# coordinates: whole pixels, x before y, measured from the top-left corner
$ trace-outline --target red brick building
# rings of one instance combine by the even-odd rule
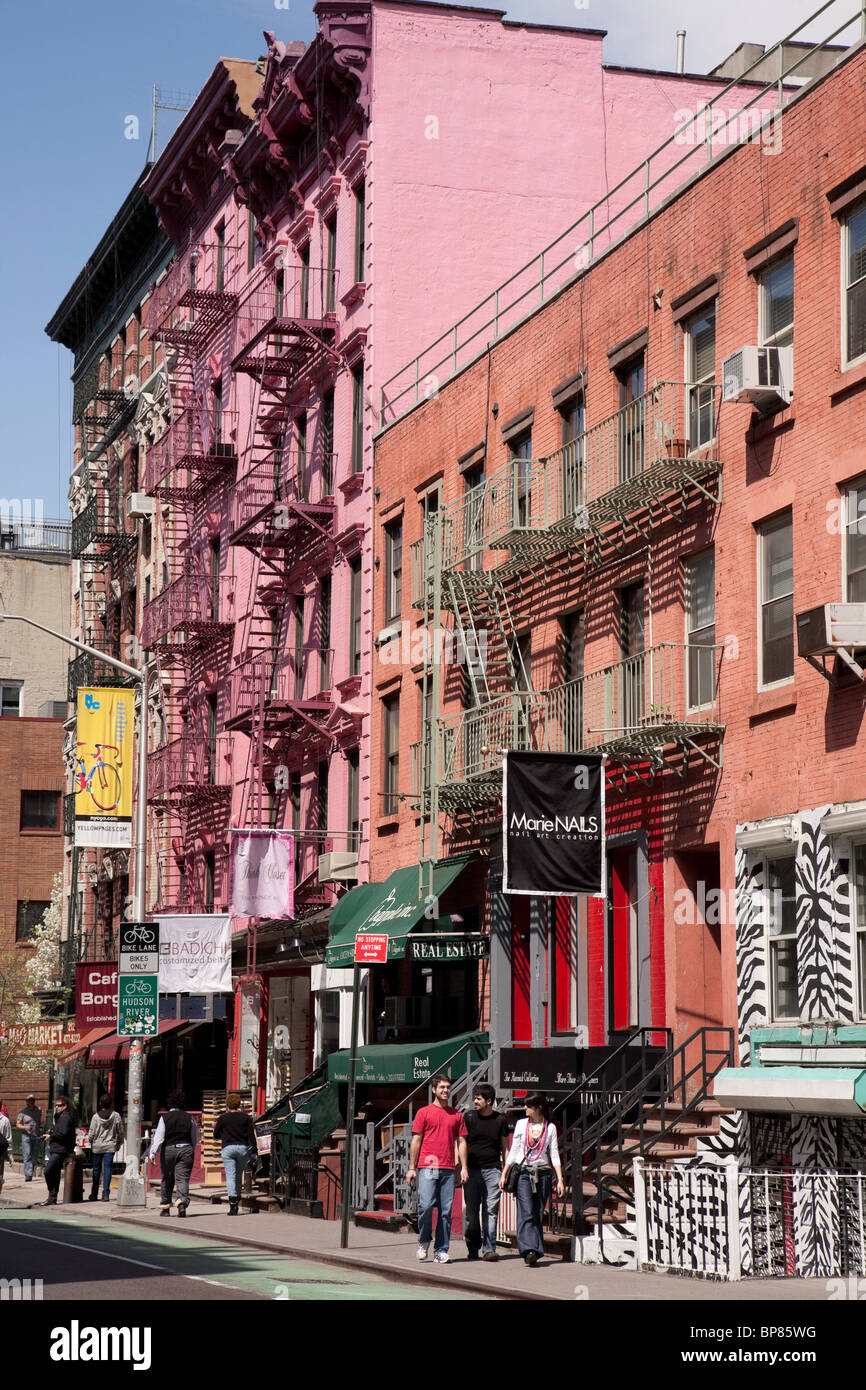
[[[422,858],[476,851],[481,869],[462,895],[491,931],[490,987],[479,973],[480,1018],[493,1042],[609,1044],[637,1027],[670,1028],[675,1047],[701,1027],[739,1028],[739,1061],[758,1060],[752,1031],[759,1028],[763,1067],[729,1068],[724,1095],[753,1117],[739,1128],[740,1150],[756,1164],[844,1167],[866,1152],[861,1108],[835,1110],[824,1093],[779,1118],[784,1087],[795,1097],[817,1024],[866,1036],[866,802],[863,661],[866,607],[831,615],[851,625],[824,638],[824,605],[866,601],[861,517],[866,513],[866,186],[863,144],[865,52],[862,42],[786,105],[774,149],[757,140],[727,148],[677,194],[591,263],[555,298],[376,439],[377,501],[373,734],[384,795],[371,823],[371,879]],[[505,897],[501,892],[501,747],[607,752],[607,902]],[[424,665],[419,633],[440,627],[486,641],[486,660]],[[793,1062],[794,1077],[773,1076],[766,1060]],[[784,1041],[792,1055],[766,1054]]]

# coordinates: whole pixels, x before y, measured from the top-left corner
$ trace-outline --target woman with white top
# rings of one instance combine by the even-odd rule
[[[551,1193],[552,1174],[556,1175],[558,1197],[564,1197],[564,1185],[555,1126],[550,1122],[548,1101],[542,1093],[533,1093],[525,1097],[526,1118],[517,1122],[508,1156],[500,1182],[500,1188],[504,1189],[509,1168],[519,1163],[520,1171],[516,1195],[518,1214],[517,1231],[518,1249],[528,1266],[535,1266],[544,1252],[542,1229],[543,1214]]]

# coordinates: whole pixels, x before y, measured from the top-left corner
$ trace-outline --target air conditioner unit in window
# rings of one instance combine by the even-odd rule
[[[793,397],[793,346],[768,347],[746,346],[724,359],[722,370],[722,398],[724,402],[750,403],[766,413],[782,404],[789,404]]]
[[[861,681],[866,678],[853,654],[856,650],[866,648],[866,603],[839,603],[827,604],[796,614],[798,654],[828,678],[833,678],[824,665],[819,665],[816,658],[837,654]]]
[[[150,518],[155,515],[156,505],[154,498],[143,492],[137,492],[127,495],[125,506],[125,512],[127,519]]]
[[[385,1028],[404,1029],[425,1029],[430,1027],[431,1019],[432,1001],[429,996],[412,996],[408,997],[392,997],[385,1000],[384,1013]]]
[[[348,881],[358,881],[358,852],[331,852],[319,855],[318,866],[318,880],[320,884],[333,881],[341,882]]]

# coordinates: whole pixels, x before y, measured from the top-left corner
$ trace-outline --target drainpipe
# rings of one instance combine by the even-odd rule
[[[686,34],[686,30],[677,30],[677,55],[676,70],[678,74],[684,73],[685,40]]]

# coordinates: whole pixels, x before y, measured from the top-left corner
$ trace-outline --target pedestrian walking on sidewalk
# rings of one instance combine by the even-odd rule
[[[510,1150],[500,1182],[500,1188],[504,1189],[509,1169],[515,1165],[521,1165],[516,1195],[518,1214],[517,1231],[518,1249],[528,1266],[533,1267],[544,1253],[542,1224],[544,1211],[551,1193],[553,1173],[556,1177],[558,1197],[564,1197],[564,1185],[555,1126],[550,1122],[548,1101],[542,1093],[532,1093],[525,1097],[526,1118],[517,1122]]]
[[[110,1096],[106,1094],[100,1097],[98,1109],[92,1118],[88,1133],[88,1139],[91,1147],[93,1162],[92,1188],[88,1200],[97,1201],[99,1194],[100,1174],[102,1178],[102,1201],[109,1201],[113,1158],[123,1142],[123,1127],[120,1115],[113,1109]]]
[[[11,1156],[12,1136],[12,1128],[10,1119],[0,1111],[0,1193],[2,1193],[4,1178],[4,1171],[6,1159]]]
[[[160,1217],[170,1215],[173,1192],[176,1184],[178,1194],[177,1205],[177,1217],[185,1217],[189,1201],[189,1182],[198,1140],[197,1127],[186,1109],[186,1098],[182,1092],[176,1090],[167,1097],[167,1114],[161,1116],[149,1150],[149,1156],[152,1162],[163,1144]]]
[[[74,1150],[76,1137],[74,1117],[67,1096],[63,1093],[59,1093],[55,1101],[54,1122],[47,1136],[46,1155],[44,1170],[44,1176],[48,1191],[48,1196],[44,1201],[35,1205],[45,1206],[57,1204],[62,1172],[69,1156]]]
[[[25,1182],[32,1181],[34,1168],[38,1157],[42,1125],[42,1111],[36,1104],[35,1094],[29,1094],[26,1098],[26,1104],[18,1114],[16,1120],[16,1127],[22,1134],[22,1154]]]
[[[458,1152],[461,1180],[465,1183],[468,1176],[466,1164],[466,1126],[462,1113],[449,1105],[451,1080],[443,1074],[435,1074],[430,1081],[434,1099],[433,1103],[417,1111],[413,1125],[407,1181],[418,1183],[418,1260],[426,1260],[433,1231],[434,1208],[438,1211],[434,1248],[434,1260],[438,1263],[449,1263],[451,1216],[455,1187],[455,1144]]]
[[[255,1132],[251,1115],[240,1109],[240,1096],[235,1092],[229,1092],[226,1101],[226,1110],[219,1115],[215,1124],[213,1136],[215,1141],[221,1141],[221,1156],[226,1175],[230,1217],[238,1215],[242,1178],[251,1150],[255,1148]]]
[[[501,1194],[499,1182],[508,1151],[508,1121],[495,1108],[495,1089],[487,1083],[478,1083],[473,1092],[474,1110],[465,1115],[467,1134],[467,1163],[468,1177],[464,1190],[464,1234],[469,1260],[478,1260],[480,1250],[483,1260],[492,1261],[499,1259],[496,1250],[497,1220]]]

